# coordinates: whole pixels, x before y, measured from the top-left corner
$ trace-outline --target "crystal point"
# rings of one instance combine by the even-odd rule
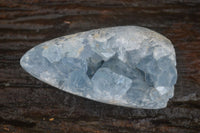
[[[82,32],[57,38],[43,43],[31,49],[21,58],[20,63],[23,68],[29,73],[40,80],[67,92],[94,100],[105,103],[136,108],[157,109],[166,107],[169,98],[173,97],[174,88],[177,78],[176,64],[175,51],[170,41],[160,34],[146,28],[135,26],[118,26],[120,27],[115,27],[91,30],[91,31]]]

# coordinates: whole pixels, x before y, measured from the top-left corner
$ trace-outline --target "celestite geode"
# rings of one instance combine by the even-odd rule
[[[172,44],[168,39],[158,33],[142,27],[132,26],[120,26],[116,27],[98,29],[65,36],[54,39],[43,43],[29,50],[20,60],[21,66],[28,72],[35,77],[53,86],[70,93],[90,99],[105,103],[136,108],[157,109],[166,107],[168,100],[173,97],[174,91],[174,85],[177,79],[176,63],[175,52]]]

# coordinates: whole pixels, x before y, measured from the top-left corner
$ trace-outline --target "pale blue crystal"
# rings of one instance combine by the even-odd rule
[[[121,102],[122,96],[130,89],[132,82],[132,80],[126,76],[120,75],[112,71],[112,70],[105,67],[101,68],[99,68],[92,78],[91,80],[93,84],[93,94],[95,99],[100,100],[106,102],[112,103],[112,102],[116,103]]]
[[[175,53],[173,46],[169,40],[160,34],[145,28],[134,26],[122,26],[118,27],[98,29],[61,37],[43,43],[29,50],[20,60],[21,66],[28,72],[35,77],[51,85],[70,93],[101,102],[123,106],[136,108],[157,109],[166,107],[168,100],[174,96],[174,84],[176,83],[177,77]]]

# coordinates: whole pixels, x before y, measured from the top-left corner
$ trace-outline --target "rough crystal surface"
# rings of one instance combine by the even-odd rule
[[[177,78],[175,52],[172,44],[168,39],[158,33],[142,27],[132,26],[119,26],[121,27],[116,27],[97,29],[61,37],[43,43],[29,50],[20,60],[21,66],[28,72],[35,77],[51,85],[68,92],[94,100],[106,103],[136,108],[157,109],[166,107],[169,98],[173,97],[174,88]]]

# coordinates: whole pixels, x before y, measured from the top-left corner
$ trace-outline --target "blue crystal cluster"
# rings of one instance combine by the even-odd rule
[[[132,26],[122,26],[118,27],[115,27],[99,29],[83,32],[57,38],[43,43],[29,50],[20,60],[21,66],[28,72],[35,77],[53,86],[70,93],[90,99],[105,103],[136,108],[157,109],[166,107],[168,100],[173,97],[174,89],[174,84],[176,83],[177,77],[175,53],[173,46],[168,39],[158,33],[142,27]]]

